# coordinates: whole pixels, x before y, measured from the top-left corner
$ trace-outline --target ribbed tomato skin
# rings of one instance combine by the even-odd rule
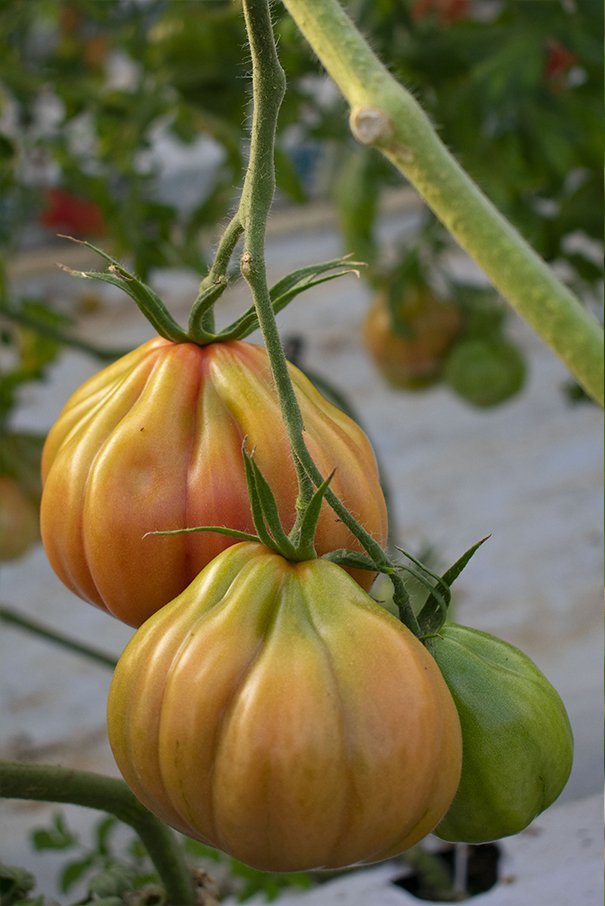
[[[210,844],[259,869],[277,871],[330,868],[385,859],[405,850],[431,831],[448,808],[458,785],[461,761],[461,735],[455,706],[439,671],[426,649],[401,623],[376,604],[342,568],[324,560],[290,563],[257,543],[240,543],[219,555],[179,597],[151,617],[133,636],[118,663],[108,697],[108,735],[120,771],[138,798],[161,819],[186,834]]]
[[[43,493],[41,511],[42,539],[52,567],[63,582],[79,596],[135,627],[188,586],[199,571],[234,540],[215,533],[143,538],[147,532],[205,525],[222,525],[248,532],[253,531],[241,449],[245,436],[275,494],[286,531],[294,521],[297,484],[265,350],[245,342],[216,343],[205,347],[155,338],[92,377],[71,397],[48,435],[42,456]],[[371,534],[382,544],[386,542],[387,516],[373,452],[365,433],[347,416],[327,401],[294,365],[289,368],[305,424],[307,446],[323,475],[337,468],[332,487]],[[341,547],[360,548],[358,543],[325,503],[315,539],[319,554]],[[360,570],[355,577],[367,587],[373,576]]]

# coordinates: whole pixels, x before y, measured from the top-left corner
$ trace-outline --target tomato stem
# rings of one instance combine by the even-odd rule
[[[242,0],[253,65],[253,95],[254,101],[249,161],[240,202],[239,212],[245,233],[245,244],[240,263],[242,273],[250,287],[270,362],[279,400],[289,437],[298,480],[297,518],[291,536],[294,543],[298,542],[305,511],[313,495],[313,486],[319,488],[325,480],[305,445],[303,420],[290,377],[276,322],[267,282],[264,256],[266,224],[273,198],[275,186],[274,163],[274,147],[277,118],[285,90],[285,77],[277,55],[267,0]],[[354,517],[333,491],[326,487],[325,498],[343,522],[360,542],[378,568],[390,574],[394,585],[394,598],[402,620],[416,635],[420,635],[420,628],[412,609],[403,581],[396,573],[381,546]]]
[[[239,206],[239,215],[245,231],[245,246],[240,262],[242,274],[250,286],[259,324],[265,343],[285,423],[291,440],[293,457],[298,483],[298,515],[296,530],[300,524],[300,514],[312,496],[313,485],[297,454],[294,440],[302,436],[304,428],[302,417],[289,375],[286,359],[276,323],[267,282],[265,259],[265,241],[266,225],[275,190],[274,148],[277,118],[286,87],[285,76],[277,55],[267,0],[244,0],[243,7],[253,65],[252,76],[254,98],[249,159]]]
[[[117,662],[116,658],[104,652],[65,636],[60,633],[26,617],[3,605],[0,605],[0,621],[4,622],[9,625],[15,626],[29,633],[75,653],[82,655],[100,665],[113,670]]]
[[[203,344],[209,341],[204,338],[214,331],[214,322],[213,307],[207,308],[200,307],[200,303],[213,288],[218,288],[217,298],[221,287],[224,288],[227,284],[226,274],[231,257],[244,230],[240,215],[238,210],[229,223],[222,236],[212,265],[209,272],[202,280],[199,287],[198,294],[192,308],[189,324],[189,334],[194,342],[199,340]]]
[[[603,332],[595,319],[477,187],[441,141],[426,115],[411,93],[398,83],[376,56],[337,0],[284,0],[285,6],[351,107],[350,124],[353,134],[362,143],[379,149],[411,183],[460,245],[477,263],[499,291],[567,366],[587,392],[602,405],[604,396],[603,365]]]
[[[170,829],[149,812],[138,800],[123,781],[94,773],[70,769],[54,765],[32,764],[4,761],[0,763],[0,784],[3,797],[39,801],[68,803],[108,812],[133,829],[141,839],[163,883],[170,902],[176,906],[194,906],[197,901],[191,875],[175,836]]]

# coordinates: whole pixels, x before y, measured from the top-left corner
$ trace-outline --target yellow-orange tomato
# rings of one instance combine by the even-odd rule
[[[426,290],[413,290],[409,289],[397,307],[396,315],[407,333],[398,333],[384,294],[377,294],[365,318],[363,326],[363,341],[375,365],[385,380],[393,386],[412,390],[428,386],[439,379],[446,354],[461,329],[461,316],[458,308],[453,303],[439,299]]]
[[[109,692],[108,725],[110,742],[121,773],[138,798],[161,819],[190,836],[210,844],[259,869],[281,871],[339,867],[388,858],[405,850],[431,831],[448,808],[458,785],[461,766],[461,734],[456,708],[434,660],[410,631],[373,601],[343,569],[325,560],[291,563],[257,543],[241,543],[220,554],[179,597],[152,616],[134,635],[119,661]]]
[[[146,532],[215,524],[253,532],[241,449],[244,436],[256,451],[255,460],[273,487],[284,527],[288,530],[294,521],[297,484],[265,350],[244,342],[217,343],[204,347],[156,338],[125,356],[86,382],[70,399],[47,437],[42,460],[44,486],[41,509],[42,537],[50,563],[61,580],[78,595],[135,627],[182,591],[207,563],[234,540],[215,533],[182,534],[168,537],[143,537]],[[327,401],[293,365],[289,368],[305,424],[308,449],[324,475],[337,468],[332,487],[380,544],[386,542],[387,516],[373,452],[365,435],[351,419]],[[325,502],[316,534],[317,553],[343,547],[360,548],[358,543]],[[360,570],[355,577],[367,587],[373,575]]]

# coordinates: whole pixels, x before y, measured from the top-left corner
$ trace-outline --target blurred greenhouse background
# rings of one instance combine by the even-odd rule
[[[444,568],[480,536],[495,532],[462,579],[456,617],[523,646],[561,690],[576,733],[577,757],[566,801],[593,800],[601,784],[601,607],[596,590],[601,580],[601,420],[599,411],[564,369],[508,308],[394,169],[376,151],[356,145],[349,132],[346,105],[278,2],[272,12],[288,89],[279,120],[276,161],[278,191],[267,237],[269,274],[276,280],[293,268],[346,253],[367,264],[358,282],[349,276],[294,303],[279,319],[290,353],[337,403],[354,412],[376,447],[390,495],[393,540]],[[184,320],[242,184],[250,109],[250,67],[239,0],[5,0],[0,9],[0,510],[0,601],[5,608],[118,654],[131,631],[72,597],[55,579],[36,540],[40,450],[46,431],[77,384],[119,354],[149,338],[150,330],[129,299],[97,283],[73,279],[56,268],[57,261],[81,271],[103,269],[94,251],[59,238],[62,234],[100,246],[156,288],[175,316]],[[345,0],[344,4],[392,73],[410,87],[463,167],[599,319],[602,289],[602,4],[594,0]],[[105,672],[7,625],[3,629],[6,718],[2,757],[53,761],[115,773],[104,730]],[[53,896],[57,862],[29,851],[28,831],[50,821],[54,808],[2,804],[0,859],[34,870]],[[247,306],[245,286],[235,280],[216,311],[221,319]]]

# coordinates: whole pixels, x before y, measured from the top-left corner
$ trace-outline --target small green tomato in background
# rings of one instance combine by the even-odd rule
[[[524,385],[526,374],[526,368],[523,358],[515,346],[503,337],[478,337],[462,340],[454,346],[445,363],[443,376],[445,382],[457,394],[470,404],[479,408],[488,408],[504,402],[518,393]]]
[[[438,836],[449,841],[476,843],[485,842],[520,832],[538,815],[554,802],[566,784],[572,766],[573,736],[565,707],[557,692],[533,662],[517,648],[484,632],[453,624],[447,624],[427,643],[439,666],[457,707],[463,733],[463,764],[460,784],[450,809],[435,831]]]

